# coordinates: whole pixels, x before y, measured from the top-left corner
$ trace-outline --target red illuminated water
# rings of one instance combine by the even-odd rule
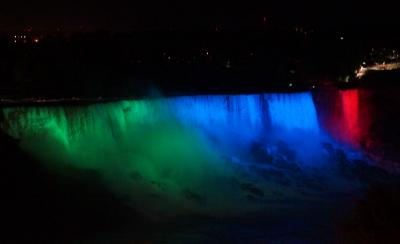
[[[371,120],[371,105],[369,99],[369,92],[361,89],[352,89],[350,90],[339,90],[327,91],[315,95],[318,111],[320,123],[323,128],[338,141],[356,149],[366,146],[369,142],[369,132]]]
[[[341,140],[350,144],[358,148],[361,138],[361,123],[360,118],[359,95],[359,90],[346,90],[344,91],[339,91],[339,95],[340,99],[339,101],[341,110],[341,116],[339,119],[340,122],[339,127],[339,136]]]

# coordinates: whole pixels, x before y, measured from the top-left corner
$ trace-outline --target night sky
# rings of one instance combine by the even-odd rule
[[[286,0],[274,1],[266,1],[257,4],[244,1],[238,3],[225,1],[188,1],[184,2],[168,1],[124,1],[118,0],[108,1],[83,0],[74,2],[65,0],[40,0],[36,1],[10,1],[3,3],[0,9],[0,31],[18,31],[29,27],[41,31],[50,31],[60,28],[64,31],[89,30],[102,29],[116,31],[147,30],[192,30],[213,29],[217,26],[221,29],[241,30],[255,28],[262,23],[262,19],[265,15],[268,22],[276,25],[289,23],[304,24],[323,29],[338,28],[367,29],[390,29],[392,25],[399,28],[398,12],[393,5],[386,3],[372,4],[357,2],[348,3],[339,1],[328,2],[324,1],[290,1]]]

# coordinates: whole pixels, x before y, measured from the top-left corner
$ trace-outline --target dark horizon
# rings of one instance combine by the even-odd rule
[[[13,2],[4,3],[0,12],[0,32],[16,32],[31,28],[36,31],[51,32],[57,30],[68,32],[105,30],[112,31],[139,31],[192,30],[196,31],[207,30],[247,30],[256,29],[271,25],[275,26],[300,25],[324,31],[336,30],[360,31],[373,33],[394,31],[400,24],[396,19],[395,9],[383,3],[376,5],[360,2],[344,4],[340,2],[330,3],[318,3],[314,0],[303,3],[292,1],[266,2],[262,4],[214,2],[205,1],[194,3],[163,3],[155,1],[149,2],[125,1],[99,2],[88,0],[75,4],[64,0],[54,2],[47,0],[23,3]]]

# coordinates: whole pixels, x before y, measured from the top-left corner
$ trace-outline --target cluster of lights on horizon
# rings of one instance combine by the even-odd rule
[[[380,64],[377,63],[373,65],[364,67],[365,66],[362,66],[357,70],[355,72],[357,78],[359,79],[363,77],[367,72],[372,70],[376,71],[389,70],[393,70],[400,69],[400,62],[392,63],[388,63],[382,62],[384,63]],[[366,62],[362,63],[365,64],[365,63]]]
[[[40,42],[40,37],[34,35],[26,34],[22,34],[16,35],[16,34],[12,36],[12,39],[13,43],[18,44],[16,43],[21,43],[25,44],[30,43],[34,43],[36,44]]]

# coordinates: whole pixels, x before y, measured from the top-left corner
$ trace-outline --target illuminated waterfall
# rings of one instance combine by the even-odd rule
[[[318,120],[311,93],[291,94],[226,95],[206,96],[191,96],[172,98],[135,100],[85,106],[57,107],[15,107],[2,109],[4,120],[1,125],[3,130],[16,138],[21,139],[21,147],[38,157],[50,167],[57,168],[58,164],[70,165],[82,169],[91,169],[99,171],[111,189],[119,195],[129,196],[131,204],[155,211],[162,210],[166,212],[178,209],[194,212],[230,212],[245,211],[261,206],[249,204],[231,182],[234,175],[233,169],[225,165],[223,157],[235,156],[248,149],[253,141],[262,141],[273,134],[280,139],[287,139],[287,133],[315,133],[319,131]],[[244,200],[246,204],[236,204]],[[279,138],[281,132],[285,137]],[[206,195],[208,200],[202,200]]]
[[[269,114],[272,125],[279,128],[284,128],[289,130],[298,129],[316,132],[320,131],[315,106],[310,93],[300,93],[298,94],[272,94],[267,96],[269,108]]]
[[[360,141],[360,135],[359,106],[359,97],[358,90],[348,90],[346,91],[340,91],[340,96],[342,107],[342,114],[341,135],[342,139],[356,146]]]
[[[368,92],[358,89],[332,91],[329,93],[323,95],[329,99],[330,106],[326,107],[322,106],[322,110],[320,115],[324,129],[338,141],[355,149],[359,147],[363,140],[369,137],[368,133],[371,122],[370,105],[368,99]]]
[[[7,132],[16,137],[21,137],[21,133],[27,135],[32,135],[44,129],[53,129],[53,132],[57,131],[58,136],[67,140],[72,137],[78,136],[86,131],[107,131],[113,134],[121,134],[130,127],[149,124],[171,122],[192,127],[200,127],[211,130],[231,130],[231,132],[243,131],[243,134],[259,132],[263,129],[274,128],[288,130],[298,129],[315,132],[319,130],[318,120],[311,93],[300,93],[296,94],[235,95],[197,96],[147,100],[127,101],[104,104],[92,105],[85,107],[30,107],[10,108],[2,109],[7,122],[2,125]]]

